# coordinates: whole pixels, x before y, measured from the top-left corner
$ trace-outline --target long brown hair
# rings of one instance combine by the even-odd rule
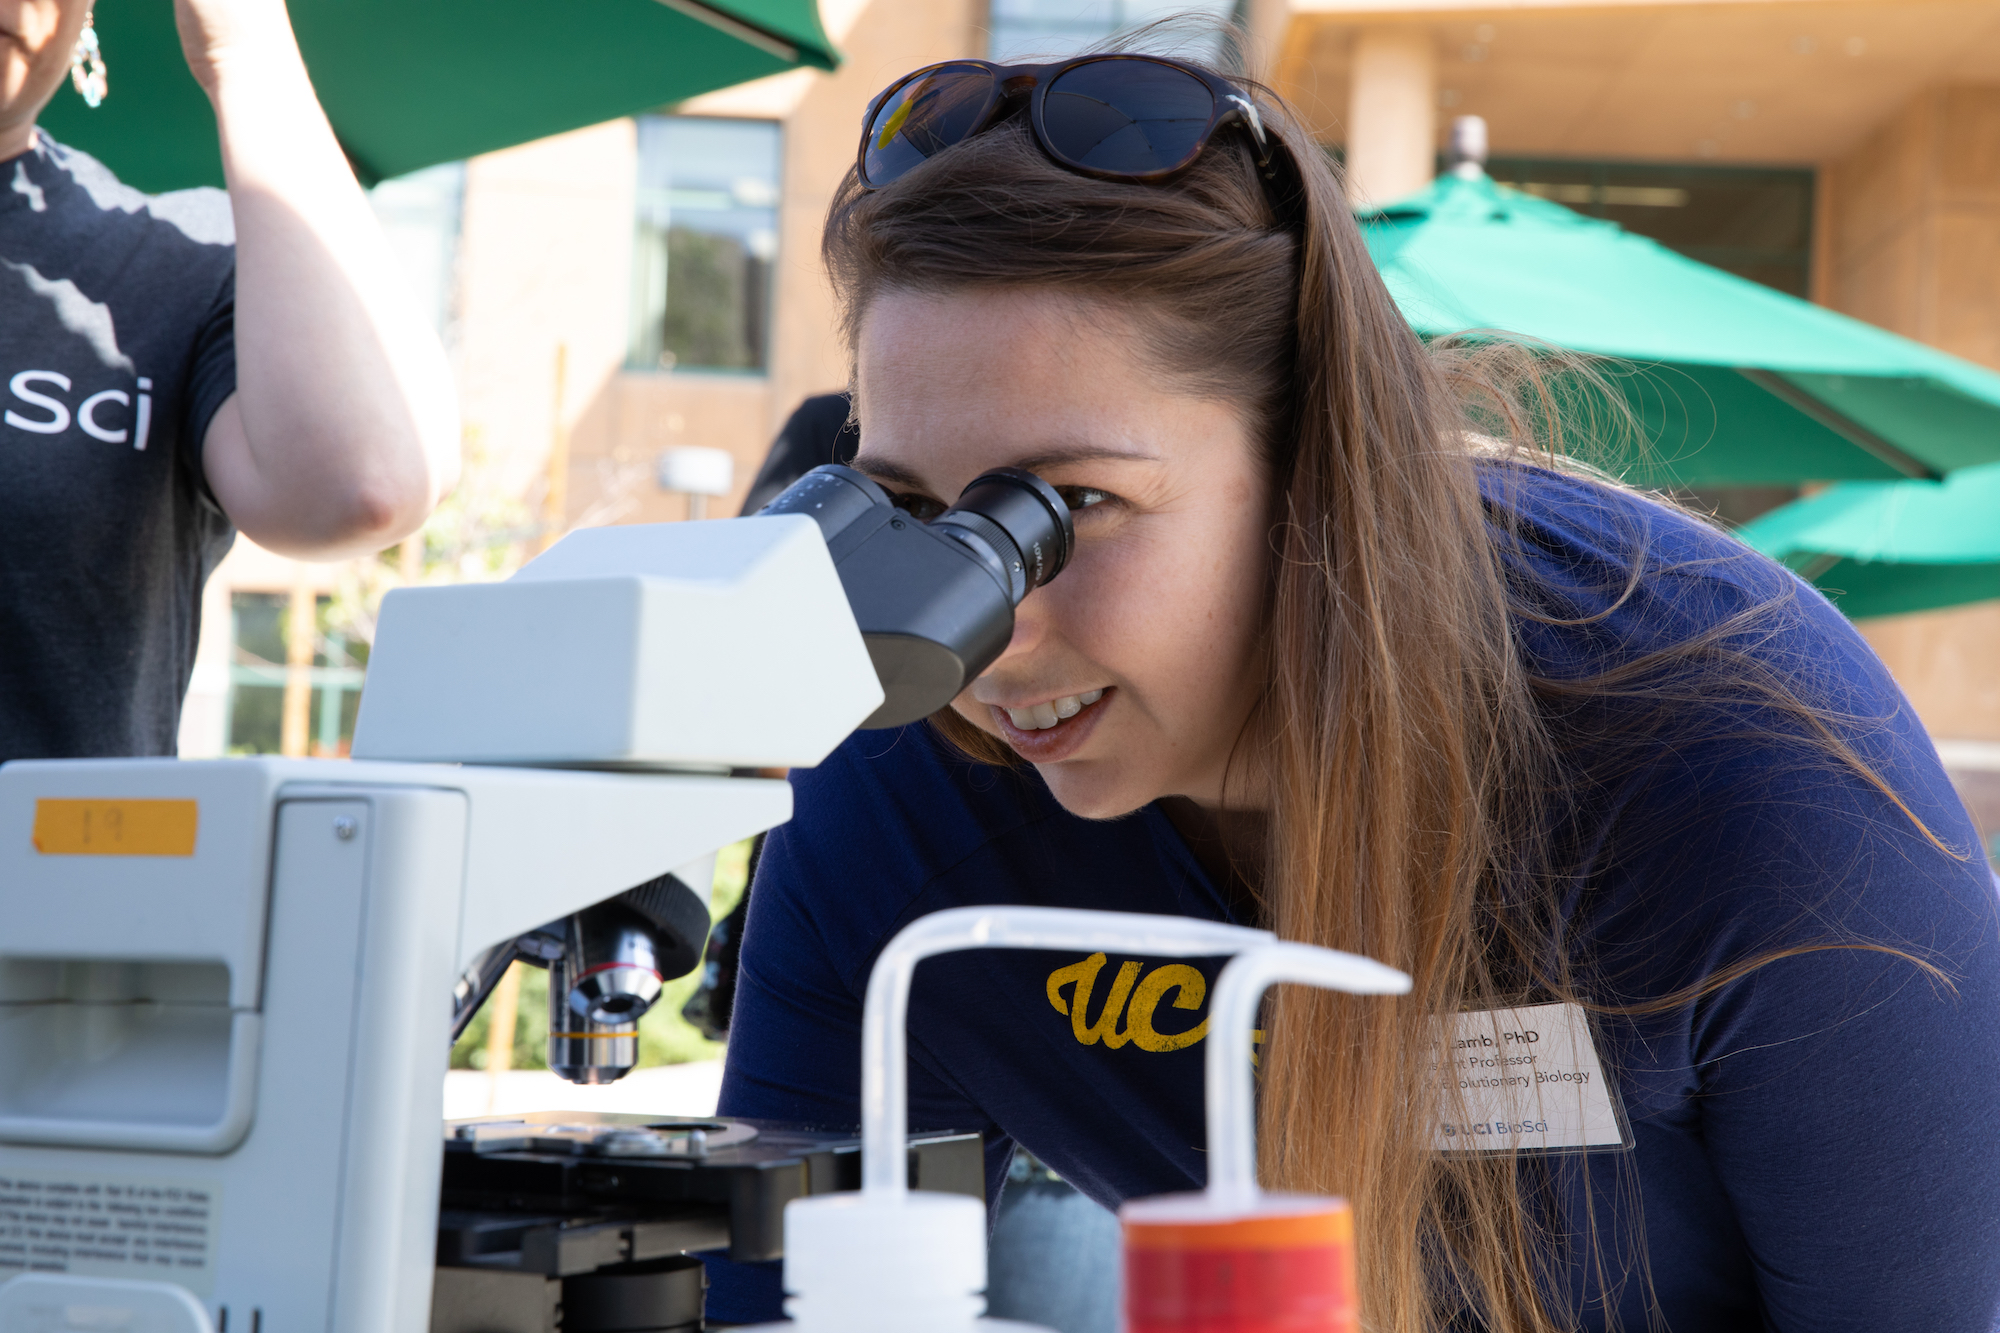
[[[1367,1321],[1375,1329],[1419,1333],[1468,1310],[1496,1333],[1543,1333],[1567,1322],[1549,1309],[1553,1247],[1523,1197],[1521,1163],[1513,1155],[1443,1155],[1431,1149],[1440,1096],[1429,1056],[1450,1014],[1539,994],[1581,999],[1579,984],[1550,942],[1562,937],[1548,863],[1553,798],[1567,779],[1549,697],[1622,691],[1666,708],[1674,702],[1645,663],[1594,682],[1533,678],[1515,639],[1520,618],[1552,614],[1524,602],[1505,570],[1506,522],[1482,502],[1479,453],[1504,470],[1536,448],[1553,457],[1563,378],[1590,383],[1578,366],[1489,341],[1424,345],[1410,332],[1370,261],[1336,170],[1273,94],[1257,89],[1266,127],[1288,145],[1293,167],[1273,189],[1240,145],[1221,137],[1170,187],[1090,180],[1044,157],[1017,119],[944,152],[887,189],[866,193],[851,174],[829,212],[823,247],[851,340],[878,293],[1045,286],[1112,305],[1136,319],[1147,356],[1183,389],[1238,404],[1257,431],[1274,490],[1265,697],[1237,750],[1271,803],[1261,922],[1283,936],[1375,956],[1411,972],[1414,991],[1400,1003],[1288,988],[1273,998],[1259,1104],[1264,1178],[1283,1187],[1349,1196],[1357,1209]],[[1005,746],[945,711],[933,723],[968,754],[991,764],[1014,762]],[[1807,720],[1816,713],[1745,657],[1736,677]],[[1730,657],[1727,632],[1677,652]]]

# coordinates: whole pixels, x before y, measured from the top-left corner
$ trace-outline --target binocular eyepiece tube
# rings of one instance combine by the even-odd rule
[[[974,479],[950,508],[926,524],[903,512],[877,483],[854,468],[833,464],[814,469],[760,511],[764,515],[803,514],[819,524],[885,694],[885,703],[861,724],[864,729],[903,726],[943,708],[1003,651],[1012,634],[1014,610],[1030,591],[1056,577],[1068,562],[1075,539],[1071,511],[1054,488],[1032,473],[1016,468],[994,469]]]

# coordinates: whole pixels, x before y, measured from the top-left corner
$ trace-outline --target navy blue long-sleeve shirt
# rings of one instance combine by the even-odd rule
[[[1568,1291],[1550,1292],[1586,1328],[1647,1329],[1649,1300],[1671,1330],[1988,1331],[2000,1326],[2000,959],[1993,881],[1972,827],[1907,703],[1857,633],[1816,593],[1708,527],[1650,502],[1535,469],[1489,469],[1489,506],[1518,525],[1501,543],[1522,605],[1516,637],[1530,670],[1556,683],[1643,661],[1645,653],[1713,630],[1717,643],[1704,662],[1671,662],[1641,677],[1672,698],[1543,695],[1572,780],[1552,810],[1567,952],[1590,999],[1630,1008],[1725,975],[1730,965],[1800,949],[1661,1012],[1601,1015],[1599,1047],[1632,1124],[1631,1150],[1551,1159],[1557,1234],[1575,1237],[1587,1207],[1606,1248],[1602,1269],[1580,1249],[1567,1254]],[[796,772],[797,816],[769,837],[753,892],[721,1111],[838,1126],[858,1121],[859,1017],[873,956],[903,924],[943,907],[1014,902],[1241,920],[1244,907],[1209,879],[1158,808],[1095,822],[1065,813],[1031,769],[997,770],[967,763],[921,726],[855,736],[816,770]],[[1104,1205],[1204,1183],[1201,1023],[1220,960],[1192,960],[1198,984],[1170,961],[994,951],[952,954],[919,967],[910,1014],[912,1126],[983,1131],[993,1198],[1017,1142]],[[1804,725],[1746,687],[1718,690],[1705,671],[1722,667],[1740,681],[1764,672],[1807,693],[1894,795],[1800,739]],[[728,1323],[778,1316],[777,1268],[714,1265],[710,1316]],[[1931,962],[1948,985],[1897,954],[1853,945],[1882,945]]]

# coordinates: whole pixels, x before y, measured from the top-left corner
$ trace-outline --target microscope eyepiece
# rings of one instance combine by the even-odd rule
[[[976,541],[995,557],[1008,575],[1010,601],[1016,606],[1029,591],[1053,579],[1066,566],[1074,540],[1073,518],[1068,507],[1054,488],[1033,473],[1014,468],[998,468],[980,475],[966,487],[952,507],[932,521],[931,527],[970,545]]]
[[[1013,468],[994,469],[974,479],[949,509],[927,524],[900,510],[876,482],[853,468],[834,464],[815,468],[759,512],[764,515],[803,514],[819,524],[883,689],[886,702],[861,725],[864,729],[902,726],[943,708],[1003,651],[1012,634],[1014,608],[1034,589],[1054,578],[1068,562],[1075,537],[1070,510],[1055,489],[1030,472]]]

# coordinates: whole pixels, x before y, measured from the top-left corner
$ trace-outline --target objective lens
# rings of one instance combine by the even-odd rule
[[[1031,472],[1015,468],[999,468],[980,475],[969,484],[952,507],[932,521],[930,527],[956,539],[999,567],[1015,606],[1032,590],[1052,580],[1066,564],[1074,542],[1073,515],[1055,489]]]
[[[637,1058],[636,1022],[653,1007],[665,983],[698,967],[710,924],[706,902],[671,872],[553,924],[561,936],[560,947],[548,958],[550,1007],[549,1067],[570,1082],[592,1084],[611,1083],[627,1072]],[[540,940],[525,936],[515,942],[517,953],[529,958]],[[546,926],[536,937],[550,934]]]

